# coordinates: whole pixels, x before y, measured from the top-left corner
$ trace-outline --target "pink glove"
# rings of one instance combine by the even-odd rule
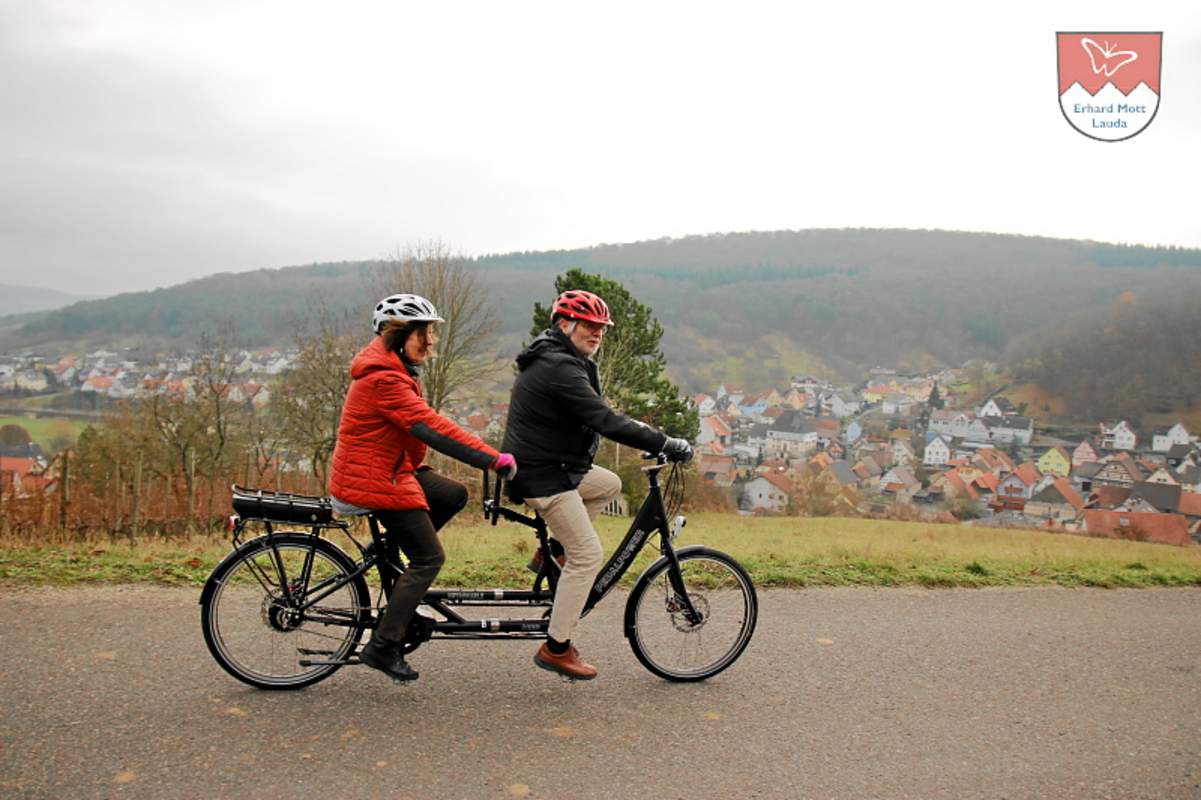
[[[499,473],[505,473],[506,479],[511,480],[517,475],[517,464],[514,456],[508,453],[501,453],[493,466],[494,470]]]

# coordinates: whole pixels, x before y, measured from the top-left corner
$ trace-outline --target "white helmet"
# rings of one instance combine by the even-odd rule
[[[373,314],[373,329],[376,334],[380,333],[385,324],[391,321],[416,322],[439,322],[444,321],[430,301],[418,295],[412,294],[396,294],[385,298],[375,306]]]

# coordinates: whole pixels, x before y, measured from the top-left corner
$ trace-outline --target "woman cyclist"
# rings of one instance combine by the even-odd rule
[[[351,366],[352,381],[342,411],[330,478],[330,492],[336,510],[343,514],[373,510],[386,531],[386,560],[398,562],[397,548],[403,551],[409,563],[394,584],[386,609],[369,643],[359,653],[362,662],[400,681],[415,680],[419,675],[405,660],[401,643],[414,612],[442,566],[446,557],[435,532],[467,504],[467,488],[422,464],[428,446],[472,466],[516,473],[514,457],[499,452],[428,407],[418,377],[420,365],[432,355],[437,340],[433,324],[443,321],[429,300],[409,293],[387,296],[374,308],[373,323],[376,338],[356,355]]]

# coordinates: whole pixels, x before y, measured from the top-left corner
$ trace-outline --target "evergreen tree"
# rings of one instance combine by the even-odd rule
[[[650,308],[636,300],[620,283],[574,268],[555,278],[555,295],[571,289],[590,291],[602,297],[608,305],[614,324],[597,354],[602,391],[610,404],[633,418],[644,421],[673,435],[694,441],[699,433],[699,417],[696,408],[665,375],[665,359],[659,347],[664,328],[653,316]],[[531,337],[550,327],[551,308],[535,301]]]

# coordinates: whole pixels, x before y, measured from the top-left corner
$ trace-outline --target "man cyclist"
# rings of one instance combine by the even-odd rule
[[[519,372],[513,387],[502,452],[511,453],[522,466],[511,486],[514,495],[541,514],[565,551],[566,561],[559,576],[549,626],[549,637],[533,657],[537,666],[576,679],[594,679],[597,669],[582,661],[571,639],[604,555],[593,521],[603,508],[621,493],[621,481],[616,474],[592,463],[602,436],[632,447],[686,461],[693,454],[687,441],[661,433],[612,410],[602,399],[595,356],[612,321],[605,301],[595,294],[580,290],[563,291],[552,307],[551,327],[540,334],[516,359]]]

